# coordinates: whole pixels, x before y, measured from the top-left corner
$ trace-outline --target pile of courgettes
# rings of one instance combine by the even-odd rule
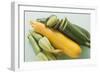
[[[51,28],[58,31],[62,33],[66,36],[68,37],[80,45],[85,46],[90,48],[90,33],[85,29],[77,25],[70,22],[66,17],[62,19],[59,19],[56,15],[52,15],[46,18],[40,18],[35,20],[44,24],[49,28]],[[50,60],[57,60],[57,57],[62,55],[65,56],[62,52],[63,51],[54,48],[48,39],[48,38],[32,30],[30,30],[29,33],[28,37],[29,41],[31,44],[36,55],[37,58],[38,56],[39,60],[47,60],[45,61]],[[66,57],[68,57],[67,55]]]

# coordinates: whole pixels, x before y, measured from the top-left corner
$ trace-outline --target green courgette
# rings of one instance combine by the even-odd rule
[[[34,38],[33,39],[32,35],[29,34],[28,37],[29,41],[32,46],[33,50],[34,50],[35,54],[38,54],[41,50]]]

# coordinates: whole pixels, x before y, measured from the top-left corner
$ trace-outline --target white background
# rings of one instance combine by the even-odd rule
[[[94,33],[98,34],[96,36],[97,43],[94,45],[96,45],[98,49],[97,53],[98,53],[97,57],[98,57],[97,61],[98,65],[97,66],[93,66],[89,65],[91,66],[77,67],[62,68],[60,69],[56,68],[51,70],[52,69],[41,70],[29,71],[31,73],[53,73],[51,72],[58,73],[81,73],[79,72],[84,73],[100,73],[100,50],[99,46],[100,48],[99,44],[100,46],[99,40],[100,42],[100,4],[99,0],[20,0],[18,1],[27,2],[33,2],[33,4],[42,5],[51,5],[49,6],[53,5],[62,6],[66,6],[66,4],[83,5],[92,6],[96,6],[98,8],[97,13],[98,13],[97,17],[96,32]],[[11,16],[10,12],[11,14],[10,8],[11,10],[11,0],[1,0],[0,3],[0,73],[12,73],[14,72],[9,70],[10,66],[11,56],[10,58],[11,52],[11,23],[10,25],[11,21]],[[27,73],[28,71],[24,71],[22,72],[21,70],[21,73]],[[19,0],[15,0],[17,1]]]

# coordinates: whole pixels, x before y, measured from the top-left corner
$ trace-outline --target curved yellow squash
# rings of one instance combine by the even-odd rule
[[[58,31],[51,29],[47,27],[42,23],[34,21],[33,23],[32,21],[32,26],[36,32],[37,32],[47,37],[51,43],[54,47],[61,50],[67,55],[72,58],[78,58],[80,56],[81,50],[80,46],[76,43],[67,37],[63,35],[63,34]]]

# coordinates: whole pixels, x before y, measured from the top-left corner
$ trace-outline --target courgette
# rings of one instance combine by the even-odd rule
[[[29,41],[32,46],[33,50],[34,50],[35,54],[38,54],[41,50],[34,38],[33,39],[32,35],[29,34],[28,37]]]

